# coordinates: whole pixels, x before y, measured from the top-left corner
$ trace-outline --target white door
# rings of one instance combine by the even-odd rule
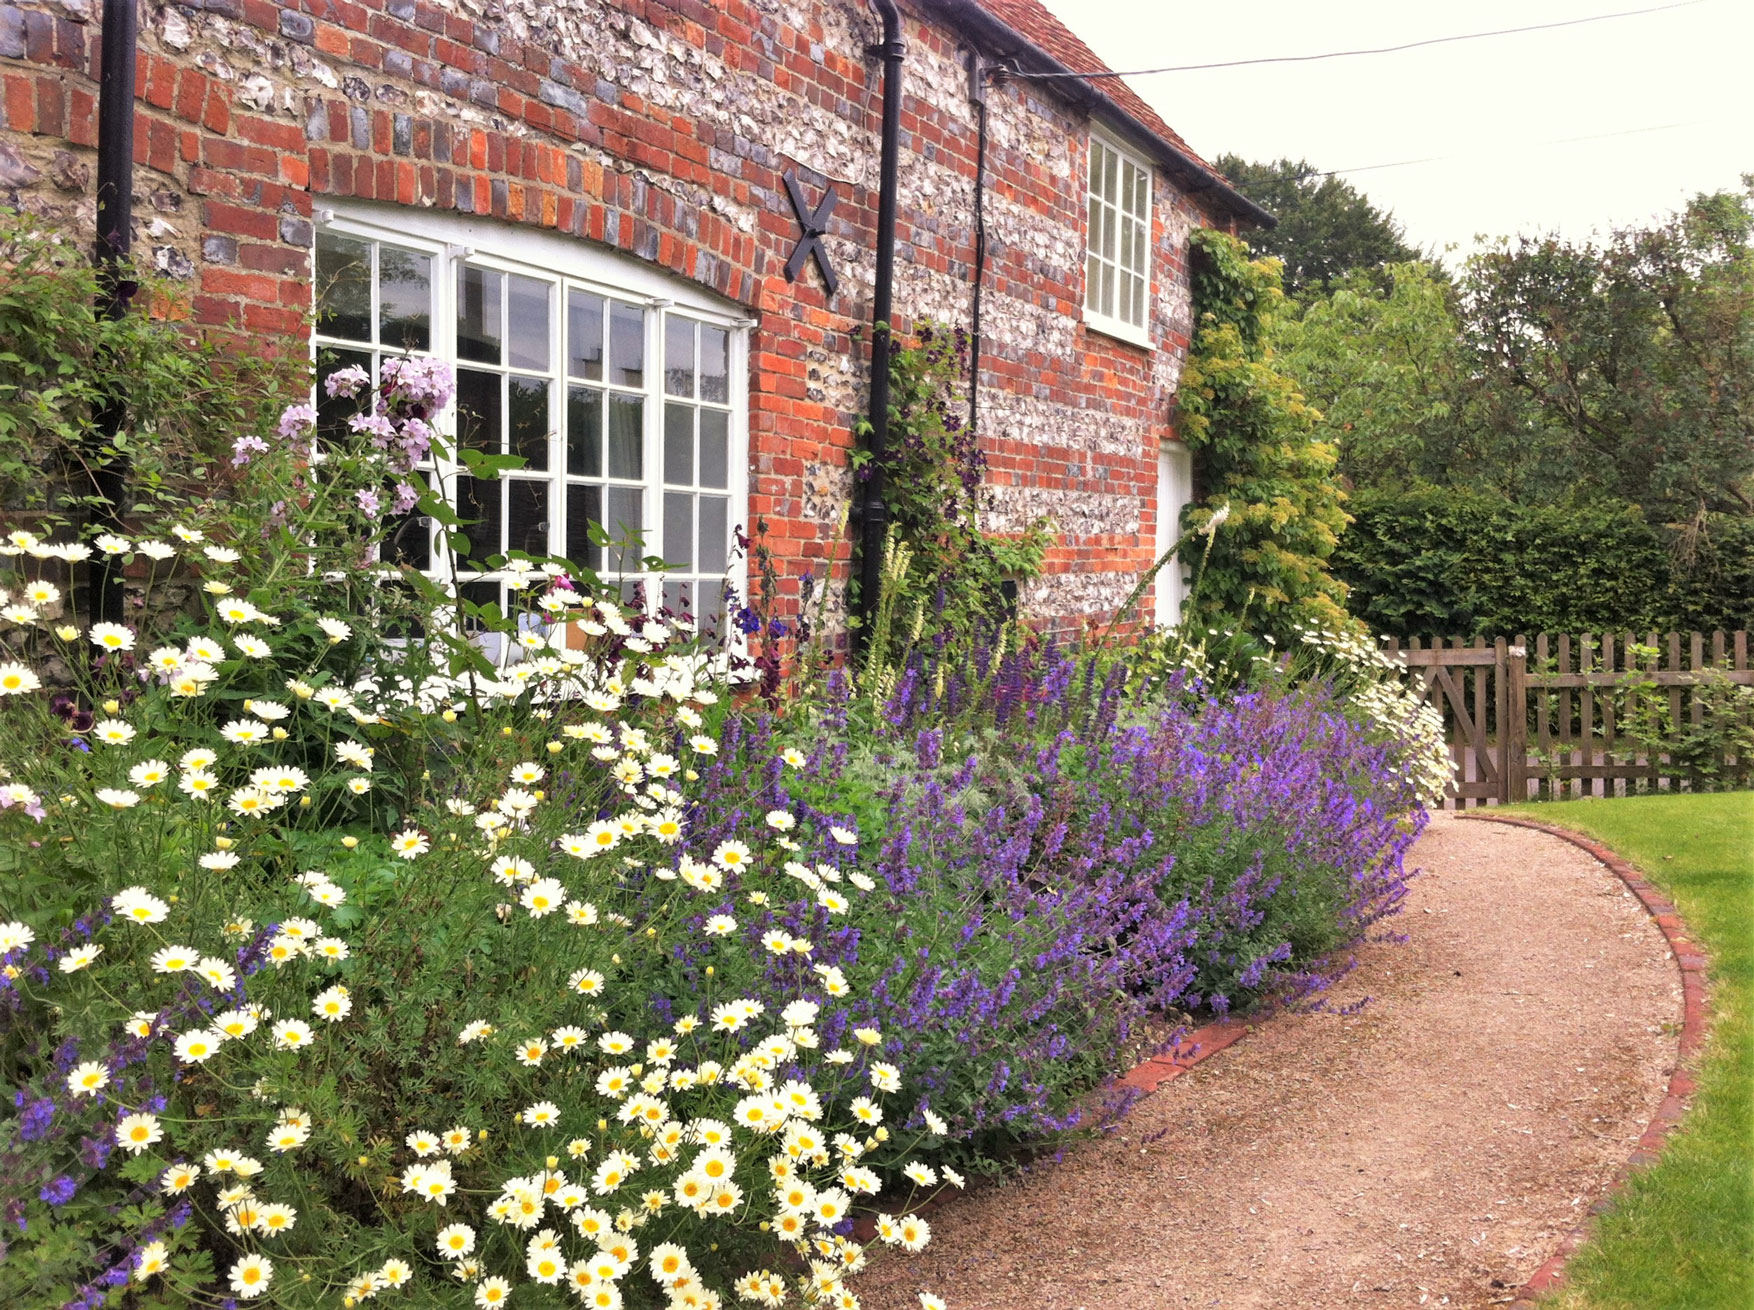
[[[1179,537],[1181,512],[1192,498],[1191,453],[1181,442],[1167,441],[1160,446],[1157,476],[1157,506],[1155,558],[1160,558]],[[1155,580],[1155,620],[1160,626],[1178,623],[1187,587],[1187,572],[1190,562],[1179,557],[1162,568]]]

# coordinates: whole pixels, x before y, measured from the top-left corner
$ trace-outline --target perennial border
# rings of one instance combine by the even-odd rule
[[[1693,1065],[1705,1045],[1709,1024],[1708,956],[1704,947],[1693,938],[1673,902],[1660,892],[1633,864],[1603,844],[1585,835],[1537,820],[1475,811],[1458,817],[1527,828],[1561,838],[1596,859],[1618,877],[1639,900],[1664,935],[1680,973],[1683,992],[1683,1015],[1675,1064],[1666,1091],[1634,1151],[1610,1183],[1607,1193],[1591,1206],[1586,1217],[1561,1240],[1555,1253],[1528,1278],[1509,1305],[1526,1308],[1562,1283],[1567,1263],[1588,1238],[1594,1218],[1612,1208],[1633,1173],[1657,1161],[1668,1137],[1678,1126],[1698,1087]]]

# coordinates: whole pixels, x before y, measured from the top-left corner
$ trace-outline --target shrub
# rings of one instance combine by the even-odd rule
[[[1649,525],[1635,506],[1529,506],[1448,489],[1425,489],[1404,493],[1358,492],[1349,502],[1355,521],[1342,537],[1333,559],[1336,574],[1349,585],[1352,612],[1377,632],[1403,637],[1536,634],[1542,632],[1734,630],[1754,623],[1754,521],[1713,515],[1684,567],[1674,533]]]

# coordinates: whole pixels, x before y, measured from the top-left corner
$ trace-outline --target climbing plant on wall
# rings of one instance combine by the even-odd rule
[[[1198,622],[1246,620],[1251,628],[1286,639],[1297,626],[1352,627],[1344,606],[1345,588],[1329,571],[1328,561],[1348,520],[1335,474],[1334,446],[1316,437],[1320,417],[1278,365],[1271,346],[1273,322],[1284,306],[1277,260],[1251,260],[1242,241],[1214,230],[1199,230],[1190,239],[1195,331],[1178,393],[1180,435],[1196,453],[1200,501],[1188,511],[1184,526],[1199,527],[1227,504],[1231,513],[1215,536],[1192,618]]]
[[[1048,538],[1046,524],[1037,522],[1017,536],[988,532],[982,523],[993,499],[977,434],[969,427],[960,392],[967,369],[965,333],[926,324],[914,341],[899,345],[890,356],[891,383],[888,446],[882,457],[891,542],[908,562],[904,571],[886,581],[882,649],[872,653],[881,664],[905,657],[907,648],[926,644],[991,639],[995,626],[1010,616],[1004,583],[1020,583],[1038,575]],[[854,463],[862,469],[870,456],[861,450]]]

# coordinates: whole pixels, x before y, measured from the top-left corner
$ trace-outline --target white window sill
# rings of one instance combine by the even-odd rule
[[[1116,318],[1087,309],[1084,314],[1084,322],[1087,329],[1149,351],[1155,349],[1150,334],[1146,329],[1132,325]]]

